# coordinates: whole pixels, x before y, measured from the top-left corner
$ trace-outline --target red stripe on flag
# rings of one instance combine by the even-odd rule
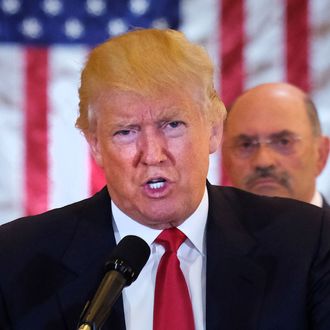
[[[225,104],[227,106],[242,92],[243,86],[244,71],[243,60],[243,49],[245,40],[244,31],[244,0],[239,0],[235,1],[229,0],[223,0],[221,3],[221,18],[220,20],[221,24],[220,28],[221,42],[220,41],[221,57],[221,94]]]
[[[243,49],[245,41],[244,24],[244,0],[238,0],[236,1],[228,0],[221,1],[220,37],[221,61],[220,59],[221,67],[220,87],[222,98],[227,108],[233,100],[243,91],[244,68],[243,57]],[[228,178],[222,166],[221,183],[225,185],[229,184]]]
[[[27,48],[25,53],[26,67],[25,94],[25,148],[26,152],[25,157],[25,214],[29,215],[39,213],[45,211],[48,205],[48,151],[47,147],[48,143],[47,124],[47,91],[48,69],[48,55],[47,50],[40,48]]]
[[[310,86],[309,75],[309,68],[308,64],[309,60],[309,35],[308,12],[308,0],[287,0],[286,17],[286,41],[287,73],[287,81],[296,85],[308,92]]]
[[[106,183],[105,177],[103,171],[96,163],[92,156],[90,156],[91,173],[89,174],[91,175],[90,180],[90,194],[94,194],[100,190],[102,188],[103,188]]]

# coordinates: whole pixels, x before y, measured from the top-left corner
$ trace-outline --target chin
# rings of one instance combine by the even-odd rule
[[[178,226],[189,216],[185,217],[180,210],[173,210],[173,207],[168,206],[164,209],[159,208],[151,209],[149,208],[147,212],[143,213],[141,216],[141,221],[138,221],[141,223],[152,228],[159,229],[163,229]]]
[[[147,220],[139,221],[144,225],[154,229],[165,229],[178,226],[185,220],[177,221],[172,221],[171,218],[167,217],[162,218],[161,217],[157,218],[152,218]]]

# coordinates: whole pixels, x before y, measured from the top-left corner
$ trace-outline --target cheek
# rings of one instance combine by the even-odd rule
[[[239,159],[236,157],[232,155],[229,153],[223,154],[225,153],[222,154],[223,158],[223,163],[226,170],[230,172],[236,172],[241,173],[239,172],[244,172],[250,169],[251,167],[250,161],[248,159],[244,160]]]
[[[292,185],[299,187],[303,185],[315,177],[315,164],[313,156],[309,153],[304,154],[305,151],[298,154],[294,155],[278,157],[278,161],[276,167],[278,173],[286,174],[291,182]]]
[[[209,140],[205,139],[206,138],[198,139],[198,138],[191,141],[189,141],[183,148],[183,152],[186,154],[187,158],[192,159],[193,163],[197,163],[197,159],[200,163],[203,159],[208,159],[209,153]]]
[[[307,156],[303,157],[295,157],[291,159],[287,159],[286,162],[282,162],[282,164],[283,168],[287,170],[291,175],[297,177],[298,181],[299,180],[303,177],[310,175],[314,176],[316,171],[316,162],[315,158],[311,157],[305,157]]]
[[[180,171],[182,175],[189,176],[191,173],[199,171],[200,173],[208,165],[207,161],[208,157],[208,145],[206,145],[204,140],[197,140],[199,139],[185,137],[181,139],[175,139],[168,141],[167,148],[169,154],[168,155],[172,160],[172,164]]]
[[[112,172],[122,172],[127,171],[127,168],[132,164],[135,153],[134,148],[130,147],[118,147],[112,144],[104,144],[101,149],[103,161],[103,166],[106,172],[109,172],[108,175],[111,175]]]
[[[281,165],[285,168],[289,169],[292,171],[302,170],[308,168],[313,167],[315,162],[315,155],[311,149],[304,148],[297,153],[285,157],[283,156],[281,160]]]
[[[253,171],[253,169],[248,159],[243,161],[233,157],[228,156],[223,159],[224,170],[228,175],[231,182],[235,184],[240,185],[242,181],[244,181],[248,175],[249,177]]]

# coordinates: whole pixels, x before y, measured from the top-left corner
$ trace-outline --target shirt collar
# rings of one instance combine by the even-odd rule
[[[321,207],[323,206],[323,202],[321,194],[316,190],[315,191],[313,197],[310,203],[317,206]]]
[[[111,201],[113,218],[113,225],[115,237],[117,243],[124,237],[128,235],[135,235],[145,240],[149,246],[150,246],[162,230],[154,229],[141,224],[128,216],[117,207],[113,201]],[[202,255],[205,255],[205,246],[204,241],[206,223],[207,219],[209,202],[208,198],[207,189],[205,188],[203,197],[198,207],[192,215],[188,218],[178,227],[189,239]]]

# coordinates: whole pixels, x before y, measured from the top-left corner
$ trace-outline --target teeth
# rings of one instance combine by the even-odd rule
[[[152,183],[148,183],[149,187],[152,189],[157,189],[162,188],[165,184],[165,182],[156,182]]]

